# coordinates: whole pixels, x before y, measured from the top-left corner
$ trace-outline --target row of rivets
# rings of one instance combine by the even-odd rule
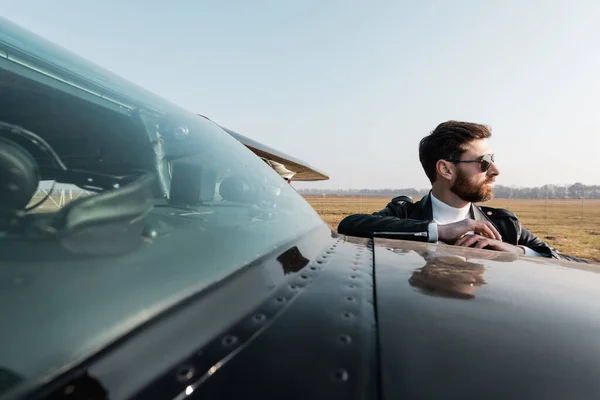
[[[358,267],[364,257],[364,247],[358,247],[356,252],[353,256],[353,262],[351,268],[352,273],[349,275],[350,279],[355,280],[359,278],[359,269]],[[349,372],[341,367],[333,372],[333,376],[332,377],[335,382],[343,383],[349,380]],[[351,344],[353,338],[348,334],[341,334],[339,337],[339,341],[343,344]],[[342,317],[347,320],[352,320],[355,316],[355,314],[349,311],[342,312]],[[356,297],[352,296],[345,296],[344,300],[349,303],[356,303],[357,301]],[[357,289],[357,284],[349,284],[347,288],[353,289]]]
[[[320,266],[327,264],[335,253],[337,249],[338,244],[346,241],[341,237],[315,261],[317,265],[312,265],[307,267],[305,272],[299,274],[296,281],[288,284],[287,289],[292,292],[287,295],[280,293],[274,300],[278,307],[283,307],[286,302],[299,293],[315,278]],[[365,254],[364,247],[359,247],[354,257],[354,261],[350,278],[354,280],[360,278],[359,266],[365,261]],[[195,374],[195,370],[192,364],[179,368],[177,376],[179,381],[183,380],[190,380]],[[237,335],[227,334],[221,338],[221,345],[225,348],[231,348],[240,344],[240,340]],[[349,381],[349,374],[347,370],[343,368],[339,368],[332,371],[332,377],[335,382],[343,383]],[[267,315],[263,313],[255,313],[251,318],[254,323],[262,324],[268,320]],[[346,333],[343,333],[338,336],[339,343],[349,346],[352,342],[352,336]],[[355,318],[355,313],[347,310],[342,312],[341,316],[347,320],[351,320]],[[358,299],[354,296],[348,295],[343,298],[348,303],[356,303]],[[355,284],[348,284],[348,289],[356,289],[360,287]],[[281,311],[279,309],[273,313],[276,314]],[[369,250],[367,253],[372,258]],[[202,354],[201,350],[198,354]]]
[[[300,290],[310,283],[311,279],[310,273],[314,274],[320,269],[313,265],[308,267],[308,270],[314,272],[307,272],[297,275],[297,280],[301,282],[291,283],[287,286],[293,293],[289,297],[297,295]],[[186,364],[178,369],[176,375],[178,381],[183,382],[187,382],[195,376],[195,370],[192,365]],[[227,334],[221,338],[221,345],[225,348],[232,348],[239,344],[240,340],[236,335],[231,334]],[[331,248],[323,253],[320,260],[316,260],[316,264],[323,264],[327,262],[331,255],[335,254],[335,248],[338,244],[333,244]],[[262,324],[268,319],[265,313],[256,313],[251,317],[253,322]],[[284,303],[288,302],[289,298],[283,295],[280,295],[274,298],[277,305],[283,306]],[[338,376],[340,381],[346,381],[348,374],[343,370],[339,370]],[[351,340],[349,335],[342,335],[339,340],[345,343],[350,343]],[[347,318],[352,318],[353,316],[350,312],[343,315]],[[199,357],[204,353],[200,350],[196,353]]]

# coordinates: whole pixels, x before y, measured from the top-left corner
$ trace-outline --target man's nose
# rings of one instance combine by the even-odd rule
[[[500,174],[500,170],[499,169],[495,163],[492,163],[488,171],[489,175],[494,176],[496,176]]]

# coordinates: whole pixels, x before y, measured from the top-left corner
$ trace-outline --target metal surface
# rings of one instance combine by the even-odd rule
[[[367,239],[341,237],[324,226],[280,248],[205,292],[201,293],[151,321],[42,388],[32,392],[20,391],[14,397],[66,399],[76,393],[83,398],[137,399],[156,398],[176,399],[193,398],[219,399],[246,396],[265,399],[372,399],[378,397],[378,359],[374,302],[372,247]]]
[[[143,324],[139,325],[129,333],[82,362],[72,365],[63,375],[47,377],[54,381],[37,390],[35,382],[22,388],[9,398],[17,398],[32,391],[37,399],[51,392],[61,391],[85,371],[100,382],[112,399],[128,398],[152,382],[197,349],[223,336],[230,327],[247,316],[254,316],[253,310],[275,294],[278,288],[287,288],[296,277],[300,268],[320,256],[325,246],[329,246],[337,240],[327,226],[322,226],[258,259],[209,288],[201,291]],[[184,258],[171,261],[170,268],[175,268]],[[174,254],[180,253],[174,248]],[[190,237],[190,244],[195,240]]]
[[[372,279],[372,254],[365,241],[357,244],[347,243],[340,239],[331,242],[322,254],[305,267],[292,275],[292,279],[276,290],[273,296],[205,346],[197,349],[151,385],[137,395],[135,399],[160,398],[192,398],[213,399],[245,397],[267,399],[354,399],[375,398],[377,394],[377,360]]]
[[[414,242],[375,239],[374,251],[368,239],[339,237],[327,229],[320,229],[281,248],[206,293],[198,296],[150,323],[54,385],[54,394],[65,393],[85,370],[110,398],[220,399],[225,398],[351,399],[514,398],[592,398],[600,389],[595,370],[600,367],[600,326],[597,290],[600,280],[598,268],[554,260],[519,257],[504,253]],[[272,277],[276,269],[278,277],[271,286],[249,287],[260,270]],[[226,301],[245,289],[248,293],[242,304]]]
[[[280,164],[293,173],[291,179],[294,181],[313,181],[328,180],[329,176],[328,175],[305,162],[282,152],[265,145],[225,127],[221,126],[221,128],[227,132],[250,149],[260,157]]]
[[[600,392],[600,383],[597,372],[600,367],[600,305],[598,291],[600,284],[600,269],[567,262],[559,262],[538,258],[518,258],[506,253],[400,241],[375,239],[375,277],[382,378],[382,394],[385,399],[445,399],[449,398],[532,399],[596,398]]]

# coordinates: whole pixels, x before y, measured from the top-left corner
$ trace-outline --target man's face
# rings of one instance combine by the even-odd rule
[[[456,169],[456,176],[450,190],[462,199],[471,202],[480,202],[487,201],[493,198],[493,191],[492,184],[499,173],[499,169],[493,163],[486,172],[482,172],[481,163],[455,163]],[[477,160],[487,154],[494,154],[486,139],[478,139],[473,141],[469,144],[467,149],[460,158],[460,160]]]

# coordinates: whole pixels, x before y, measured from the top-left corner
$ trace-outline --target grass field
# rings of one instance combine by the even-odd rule
[[[495,199],[484,204],[488,206],[508,209],[517,215],[524,226],[549,244],[563,253],[600,263],[600,199],[587,199],[583,200],[575,199],[512,199]],[[390,197],[327,197],[305,196],[306,199],[332,228],[336,230],[339,223],[345,216],[355,213],[370,213],[380,210],[389,202]]]

